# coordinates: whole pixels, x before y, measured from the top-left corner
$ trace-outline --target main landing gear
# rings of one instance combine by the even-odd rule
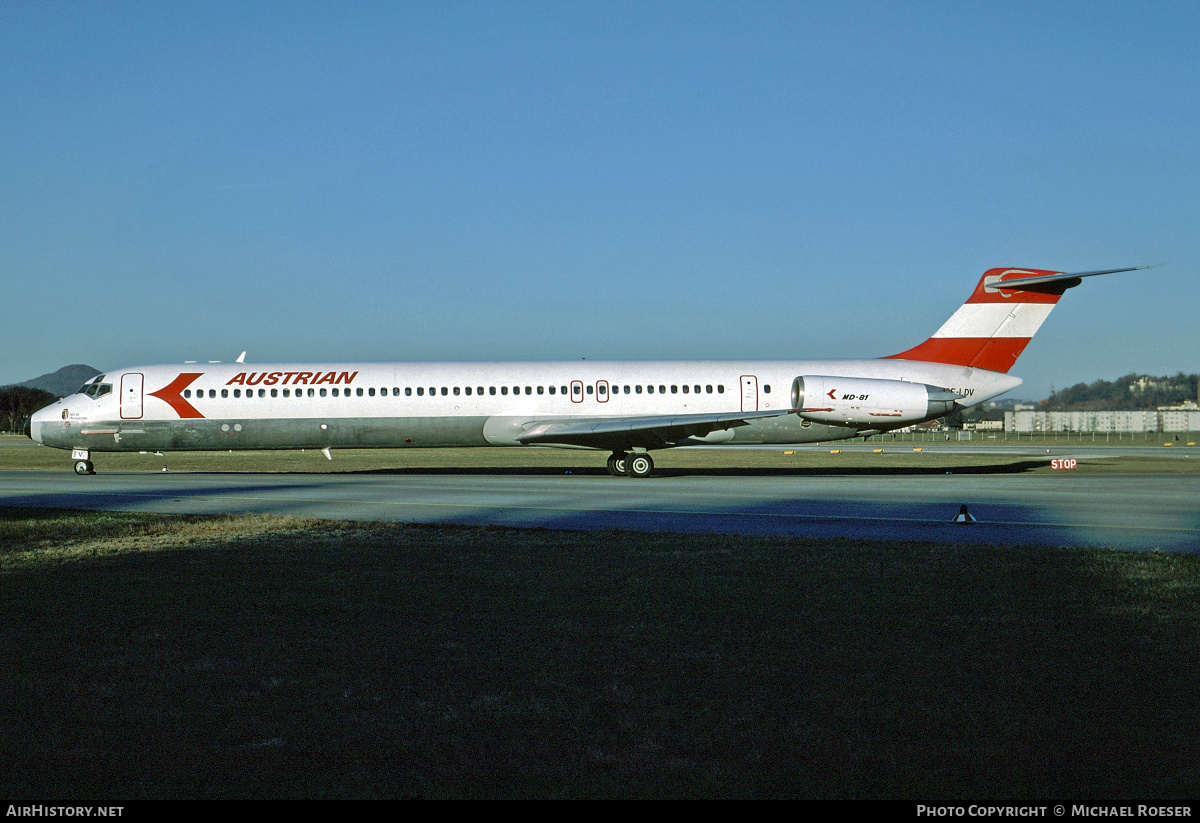
[[[608,458],[607,465],[608,472],[613,476],[627,476],[639,478],[648,477],[653,473],[654,464],[648,453],[614,453]]]

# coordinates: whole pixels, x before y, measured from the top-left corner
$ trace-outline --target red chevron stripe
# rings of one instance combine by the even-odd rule
[[[182,397],[181,392],[204,373],[181,373],[178,377],[165,387],[149,394],[164,401],[174,409],[180,418],[203,418],[204,416],[186,400]]]

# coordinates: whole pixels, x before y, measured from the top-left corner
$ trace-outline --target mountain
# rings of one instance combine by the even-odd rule
[[[15,385],[22,387],[35,388],[48,392],[56,397],[63,397],[75,391],[88,380],[102,372],[88,365],[76,364],[64,367],[54,372]]]

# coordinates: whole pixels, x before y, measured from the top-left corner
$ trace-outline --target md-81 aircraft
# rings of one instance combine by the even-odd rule
[[[1149,268],[1144,266],[1077,273],[1003,268],[987,270],[969,298],[934,335],[914,348],[879,359],[851,360],[472,362],[442,363],[313,363],[152,365],[114,370],[91,379],[77,392],[33,414],[25,432],[38,443],[72,451],[77,474],[94,474],[92,452],[299,449],[363,448],[478,446],[551,446],[609,450],[608,472],[642,478],[653,472],[652,450],[699,444],[793,444],[864,437],[931,420],[994,398],[1023,382],[1007,373],[1063,293],[1086,277]]]

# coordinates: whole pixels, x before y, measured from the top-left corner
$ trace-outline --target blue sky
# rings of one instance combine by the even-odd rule
[[[0,2],[0,281],[4,289],[0,384],[21,381],[78,361],[102,368],[190,360],[337,360],[591,359],[872,357],[899,352],[926,338],[962,302],[987,267],[1016,266],[1075,271],[1166,262],[1156,270],[1096,278],[1069,292],[1012,372],[1027,379],[1015,396],[1042,397],[1055,387],[1128,374],[1200,371],[1196,276],[1200,245],[1200,6],[1193,2],[883,3],[524,2],[426,3]]]

